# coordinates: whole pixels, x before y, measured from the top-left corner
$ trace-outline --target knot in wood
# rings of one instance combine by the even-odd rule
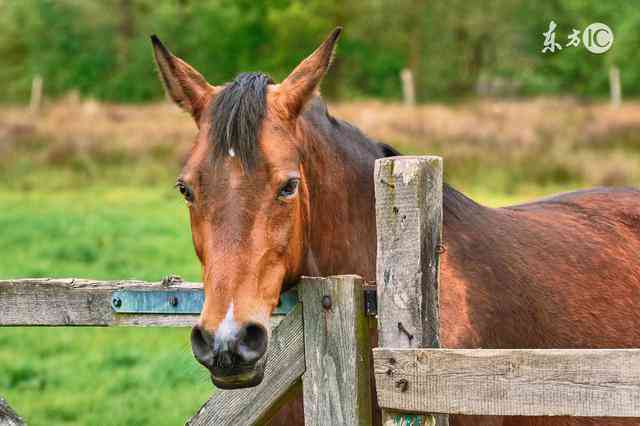
[[[174,274],[170,274],[162,279],[161,281],[161,285],[164,286],[169,286],[177,284],[184,282],[182,278],[179,276]]]
[[[398,388],[401,392],[405,392],[407,391],[409,386],[409,382],[405,379],[399,379],[395,384],[396,388]]]
[[[398,330],[406,335],[410,342],[412,341],[414,337],[404,326],[401,322],[398,322]]]

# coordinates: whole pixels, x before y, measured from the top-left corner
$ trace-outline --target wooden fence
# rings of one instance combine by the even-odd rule
[[[192,425],[263,424],[297,392],[303,391],[306,425],[369,425],[377,415],[372,392],[373,376],[384,425],[447,425],[447,414],[640,417],[640,349],[568,350],[530,349],[512,350],[464,349],[440,349],[438,335],[438,255],[441,250],[442,216],[442,163],[439,157],[398,157],[378,160],[375,169],[378,246],[377,287],[378,348],[370,351],[369,331],[371,324],[372,299],[366,297],[365,284],[357,275],[302,279],[297,289],[298,304],[272,318],[273,331],[268,353],[267,368],[263,382],[255,388],[216,392],[186,424]],[[201,284],[175,282],[101,281],[66,279],[0,280],[0,326],[56,325],[131,326],[189,326],[195,323],[197,311],[182,308],[202,296]],[[19,418],[0,397],[0,426],[22,424]],[[130,302],[121,295],[135,295],[136,309],[125,309]],[[151,301],[162,308],[158,311],[149,308]]]

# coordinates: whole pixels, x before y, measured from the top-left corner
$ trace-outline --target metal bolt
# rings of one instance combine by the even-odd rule
[[[173,307],[176,307],[178,304],[178,298],[175,296],[170,296],[169,300],[169,304]]]
[[[321,302],[324,309],[327,310],[331,309],[332,305],[332,301],[330,296],[328,295],[324,295]]]
[[[116,297],[115,297],[112,302],[114,307],[118,308],[122,306],[122,300],[120,298]]]

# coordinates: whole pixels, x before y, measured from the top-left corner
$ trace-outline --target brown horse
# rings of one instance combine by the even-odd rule
[[[220,388],[252,387],[261,381],[269,335],[269,318],[282,290],[295,284],[301,275],[326,275],[355,273],[374,281],[376,252],[373,168],[375,159],[396,154],[390,147],[369,141],[359,130],[330,116],[316,89],[330,64],[339,28],[279,85],[261,73],[242,74],[225,86],[211,86],[196,70],[170,53],[156,37],[152,37],[156,60],[168,94],[195,119],[199,132],[177,184],[189,207],[194,247],[202,265],[206,299],[200,320],[191,335],[194,357],[210,371],[213,382]],[[640,346],[640,310],[633,305],[640,297],[640,192],[632,189],[601,189],[565,194],[529,204],[497,209],[483,207],[445,184],[444,193],[444,238],[446,250],[441,260],[441,342],[447,348],[619,348]],[[625,420],[549,418],[491,418],[455,416],[452,424],[554,424],[619,424]],[[300,400],[280,413],[273,423],[302,424]]]

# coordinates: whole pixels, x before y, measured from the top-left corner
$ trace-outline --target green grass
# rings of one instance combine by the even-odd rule
[[[211,395],[212,387],[204,370],[197,365],[190,352],[188,329],[152,328],[0,328],[0,392],[31,425],[180,425]],[[107,180],[91,179],[84,184],[77,175],[68,177],[56,172],[40,173],[36,180],[33,175],[5,185],[6,190],[0,192],[0,248],[0,277],[81,277],[105,279],[132,278],[155,281],[173,272],[188,280],[199,280],[199,266],[192,247],[187,211],[167,178],[162,185],[131,186],[121,177]],[[488,192],[479,184],[471,188],[461,188],[482,202],[492,205],[501,205],[524,200],[540,194],[541,190],[534,188],[515,197]]]
[[[180,328],[0,328],[0,394],[9,400],[14,408],[33,425],[181,425],[210,395],[212,386],[205,372],[194,361],[189,348],[189,330]],[[111,189],[92,186],[75,190],[43,192],[0,191],[0,248],[0,277],[85,277],[106,279],[123,278],[157,280],[173,272],[189,280],[199,280],[199,266],[193,253],[186,209],[168,184],[168,188],[127,188]]]

